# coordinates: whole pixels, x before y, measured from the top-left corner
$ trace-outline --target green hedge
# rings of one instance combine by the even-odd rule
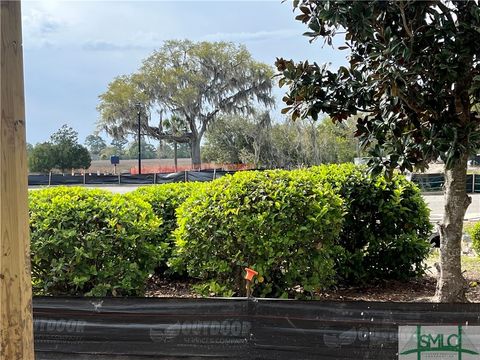
[[[351,164],[319,166],[295,172],[300,173],[307,171],[313,174],[320,186],[324,184],[332,185],[345,202],[345,212],[344,223],[338,241],[342,249],[337,258],[336,267],[340,281],[352,283],[367,282],[379,279],[406,279],[423,274],[424,268],[422,264],[430,249],[428,238],[432,229],[429,219],[429,210],[417,186],[398,173],[388,180],[381,176],[370,177],[366,169]]]
[[[251,266],[260,273],[260,282],[255,287],[255,296],[285,296],[298,290],[314,292],[331,285],[334,280],[332,244],[340,232],[343,215],[342,201],[328,186],[317,187],[307,172],[293,175],[290,171],[266,171],[262,172],[240,172],[232,176],[226,176],[198,191],[178,209],[178,227],[176,231],[177,257],[173,263],[179,269],[185,268],[190,276],[204,280],[208,284],[202,289],[207,293],[216,293],[221,295],[244,294],[243,267]]]
[[[398,174],[388,181],[382,176],[370,177],[365,169],[349,165],[332,165],[292,171],[240,172],[209,183],[181,183],[144,187],[125,195],[115,195],[105,191],[71,187],[60,187],[30,192],[30,220],[32,244],[32,267],[35,294],[66,295],[143,295],[144,284],[155,269],[165,271],[167,262],[173,270],[204,281],[196,290],[204,294],[231,295],[244,293],[243,267],[250,266],[261,273],[254,288],[256,296],[309,296],[335,283],[356,284],[383,279],[404,279],[423,274],[423,262],[429,251],[428,236],[431,230],[428,209],[416,186]],[[478,250],[480,241],[473,238]]]
[[[478,255],[479,253],[480,255],[480,222],[477,222],[473,224],[468,224],[464,227],[464,231],[466,231],[470,236],[472,240],[472,247]]]
[[[54,295],[85,295],[89,296],[122,295],[144,295],[143,289],[148,277],[159,262],[163,260],[164,247],[159,232],[161,221],[154,213],[148,203],[129,195],[115,195],[106,191],[72,187],[57,187],[48,189],[31,191],[29,195],[30,203],[31,253],[33,286],[35,294]]]
[[[163,223],[159,231],[163,242],[169,246],[165,257],[168,261],[174,248],[174,236],[172,234],[176,227],[177,222],[176,217],[176,210],[192,193],[201,189],[206,186],[206,183],[200,182],[189,182],[185,183],[173,183],[158,185],[152,185],[140,187],[130,194],[147,202],[152,206],[153,210],[158,217],[162,219]],[[165,270],[163,265],[161,270]]]
[[[425,271],[423,263],[430,248],[428,237],[430,233],[429,211],[417,187],[397,173],[389,181],[382,176],[371,177],[365,169],[346,164],[325,166],[293,171],[244,172],[220,179],[187,200],[178,210],[179,226],[176,231],[177,243],[177,259],[172,263],[178,268],[185,268],[189,275],[204,280],[207,284],[199,290],[205,293],[229,294],[242,292],[241,268],[252,265],[264,278],[265,283],[256,286],[258,296],[284,296],[298,290],[313,292],[334,282],[357,284],[384,279],[405,279],[421,275]],[[343,200],[342,208],[337,208],[337,197]]]

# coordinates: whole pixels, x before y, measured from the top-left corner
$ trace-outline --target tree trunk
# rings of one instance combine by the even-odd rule
[[[158,159],[161,160],[164,153],[164,144],[163,140],[159,140],[159,144],[157,154]]]
[[[192,165],[193,169],[197,170],[200,169],[201,165],[200,141],[200,139],[196,137],[192,137],[191,142],[191,147]]]
[[[0,360],[34,360],[33,343],[32,304],[28,211],[27,156],[26,152],[22,38],[21,27],[21,1],[1,1],[0,5],[1,51],[0,49],[1,64],[0,77],[1,81],[0,162]]]
[[[175,140],[174,143],[174,166],[175,172],[177,172],[178,166],[178,144]]]
[[[457,161],[451,170],[445,170],[444,211],[443,220],[439,227],[440,233],[440,277],[438,281],[436,295],[437,300],[441,302],[466,302],[465,292],[466,284],[462,274],[461,265],[461,243],[463,226],[463,222],[466,210],[471,202],[471,198],[466,194],[466,179],[468,154]]]
[[[311,132],[312,130],[311,136],[313,151],[313,165],[318,165],[320,164],[319,157],[318,145],[317,136],[317,130],[312,121],[311,126]]]

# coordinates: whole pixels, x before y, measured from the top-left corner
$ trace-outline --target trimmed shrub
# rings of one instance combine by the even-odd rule
[[[336,263],[336,270],[341,281],[353,283],[366,282],[379,279],[406,279],[423,274],[425,269],[422,263],[428,255],[430,247],[428,239],[432,229],[429,219],[429,210],[423,199],[417,186],[398,173],[388,180],[382,176],[369,176],[365,168],[349,164],[312,167],[307,170],[295,171],[300,173],[307,171],[313,174],[319,184],[331,184],[344,201],[346,213],[342,229],[337,244],[341,246]]]
[[[244,294],[243,267],[250,266],[259,272],[259,277],[254,289],[255,296],[287,296],[297,291],[315,292],[332,284],[335,276],[333,268],[332,245],[340,232],[343,215],[342,201],[329,186],[320,187],[311,179],[312,175],[306,172],[293,176],[293,172],[283,171],[267,171],[263,172],[241,172],[231,176],[225,176],[192,195],[178,210],[178,227],[176,231],[177,256],[172,265],[180,269],[185,268],[190,276],[208,281],[205,291],[221,295]]]
[[[151,205],[155,214],[164,222],[159,230],[162,243],[166,245],[165,252],[165,259],[167,261],[171,257],[174,247],[174,237],[173,232],[177,225],[176,210],[192,193],[205,187],[207,183],[199,182],[189,182],[185,183],[173,183],[158,185],[152,185],[140,187],[132,193],[132,196],[138,197],[147,202]],[[166,262],[160,265],[161,270],[166,270]]]
[[[159,232],[161,221],[154,213],[149,203],[130,195],[120,195],[100,190],[95,190],[76,187],[58,187],[50,189],[31,191],[29,195],[30,207],[31,250],[33,288],[36,295],[61,295],[112,296],[142,295],[146,281],[163,256],[163,246]]]
[[[472,240],[472,246],[476,253],[480,255],[480,222],[477,222],[473,224],[468,224],[464,226],[464,231],[466,231],[470,236]]]

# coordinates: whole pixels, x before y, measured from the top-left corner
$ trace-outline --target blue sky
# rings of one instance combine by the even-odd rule
[[[245,44],[255,59],[273,65],[276,57],[298,60],[312,60],[320,63],[330,62],[336,65],[344,61],[345,53],[333,50],[321,42],[309,43],[308,38],[301,36],[306,27],[294,19],[291,3],[271,0],[255,1],[152,1],[148,2],[132,1],[27,1],[22,4],[23,18],[25,84],[27,120],[27,141],[33,144],[48,140],[51,134],[65,123],[79,131],[80,141],[93,132],[98,116],[96,109],[99,95],[106,90],[108,83],[116,76],[133,72],[140,66],[141,61],[168,39],[190,39],[196,41],[229,41]],[[272,112],[275,118],[280,119],[281,98],[284,91],[277,88],[274,93],[278,99],[277,109]]]

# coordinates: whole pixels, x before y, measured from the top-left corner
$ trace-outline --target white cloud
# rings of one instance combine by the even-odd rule
[[[141,50],[148,48],[139,44],[129,43],[117,43],[101,40],[88,40],[82,44],[82,49],[88,51],[120,51]]]
[[[284,29],[280,30],[267,31],[245,32],[238,32],[226,33],[222,32],[211,34],[206,35],[201,38],[202,40],[211,41],[227,41],[240,42],[257,41],[261,41],[275,39],[281,39],[290,38],[295,36],[299,36],[298,30],[294,29]]]
[[[70,25],[68,18],[63,18],[61,13],[56,13],[52,2],[29,2],[23,6],[22,24],[24,37],[24,43],[30,48],[35,48],[54,47],[58,42],[58,40]]]

